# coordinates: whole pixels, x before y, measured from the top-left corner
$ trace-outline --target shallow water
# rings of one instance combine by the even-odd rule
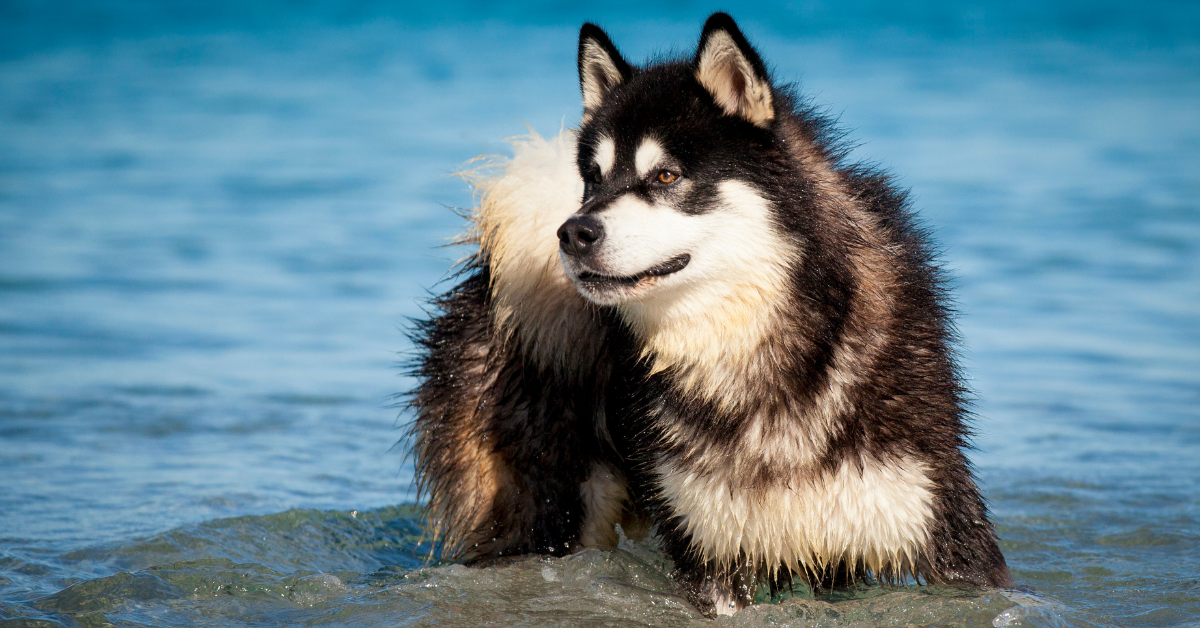
[[[128,3],[45,7],[8,2],[0,12],[0,399],[0,625],[703,625],[664,574],[663,558],[644,543],[557,559],[530,557],[480,570],[428,562],[413,500],[395,393],[412,385],[398,367],[410,346],[402,330],[462,251],[437,247],[462,225],[446,206],[469,206],[470,194],[448,173],[476,154],[505,152],[504,138],[532,128],[549,135],[579,116],[573,52],[579,22],[601,18],[631,58],[692,44],[707,7],[682,7],[651,20],[631,5],[588,15],[570,7],[531,4],[499,10],[461,4],[416,9],[375,6]],[[1200,109],[1200,18],[1192,5],[983,3],[905,7],[841,3],[736,13],[776,70],[835,111],[861,144],[855,154],[896,171],[938,236],[955,279],[965,366],[977,394],[977,464],[1015,577],[1029,591],[980,593],[927,588],[865,589],[818,602],[803,595],[754,607],[725,622],[735,625],[1071,625],[1200,626]]]

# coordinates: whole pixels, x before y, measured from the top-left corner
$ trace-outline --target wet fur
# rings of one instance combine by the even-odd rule
[[[515,155],[495,176],[476,179],[480,197],[470,233],[479,250],[465,263],[460,284],[436,301],[438,311],[414,331],[423,352],[416,371],[423,381],[413,395],[416,468],[444,554],[473,562],[520,553],[564,554],[586,544],[613,544],[616,522],[636,530],[650,516],[694,601],[707,613],[724,613],[749,604],[759,583],[778,588],[797,578],[820,590],[865,579],[1002,586],[1012,583],[963,450],[968,445],[964,391],[952,351],[955,339],[940,271],[902,193],[878,170],[847,162],[830,122],[768,78],[765,66],[729,17],[717,13],[706,25],[696,58],[636,68],[625,62],[600,28],[584,26],[579,54],[585,109],[582,129],[549,140],[533,137],[517,142]],[[699,211],[739,211],[767,222],[742,232],[749,242],[723,242],[743,273],[704,284],[669,302],[654,298],[602,307],[582,298],[559,262],[555,229],[578,211],[591,161],[633,164],[647,134],[662,140],[664,151],[687,163],[695,188],[685,188]],[[599,199],[590,210],[603,213],[618,200]]]
[[[444,556],[472,562],[525,553],[566,554],[592,542],[612,544],[615,524],[625,522],[628,529],[646,528],[626,492],[626,484],[605,423],[605,394],[613,362],[608,340],[614,320],[610,313],[588,303],[577,294],[558,261],[555,230],[577,207],[582,185],[574,166],[574,135],[568,132],[548,141],[536,135],[514,141],[515,158],[466,172],[479,197],[463,242],[479,247],[461,266],[458,285],[434,301],[435,315],[418,323],[412,334],[421,352],[414,374],[423,381],[411,394],[411,406],[418,412],[412,431],[419,489],[428,499],[428,522]]]

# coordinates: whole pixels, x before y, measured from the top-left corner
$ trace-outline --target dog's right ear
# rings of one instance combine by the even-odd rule
[[[713,14],[705,23],[694,63],[698,82],[712,95],[717,105],[729,115],[740,117],[760,127],[767,128],[775,117],[771,82],[765,65],[728,14],[718,12]]]
[[[586,23],[581,27],[578,52],[578,65],[584,110],[583,122],[587,122],[601,104],[605,96],[617,85],[631,76],[632,71],[604,31],[594,24]]]

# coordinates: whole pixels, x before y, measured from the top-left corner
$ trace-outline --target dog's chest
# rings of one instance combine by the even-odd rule
[[[860,465],[847,459],[836,471],[764,487],[742,488],[726,471],[698,473],[667,459],[660,459],[655,468],[658,487],[666,503],[680,519],[695,548],[704,559],[728,565],[743,556],[758,566],[818,567],[843,561],[861,562],[874,571],[899,571],[914,563],[927,538],[932,515],[933,487],[927,475],[927,466],[908,457],[885,460],[863,458]]]

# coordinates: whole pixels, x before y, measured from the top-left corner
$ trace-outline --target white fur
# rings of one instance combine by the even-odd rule
[[[704,49],[700,53],[696,78],[713,96],[716,102],[730,115],[740,116],[759,126],[765,126],[775,117],[770,86],[765,79],[757,76],[752,66],[742,53],[733,38],[726,31],[717,31],[706,40]]]
[[[622,314],[646,344],[646,355],[653,355],[655,371],[674,366],[681,367],[681,386],[711,399],[726,398],[729,391],[739,389],[748,362],[773,328],[778,307],[784,302],[790,268],[801,256],[799,244],[786,238],[774,228],[770,203],[745,182],[730,179],[719,184],[720,207],[704,214],[690,216],[668,208],[658,208],[651,218],[623,220],[605,217],[606,243],[629,242],[620,248],[622,267],[645,269],[681,253],[691,254],[691,262],[682,271],[663,278],[644,298],[619,304]]]
[[[643,140],[636,152],[634,161],[638,177],[642,179],[646,178],[651,172],[659,168],[666,157],[666,153],[663,147],[657,140],[648,137]]]
[[[690,255],[690,263],[680,271],[613,294],[593,295],[582,289],[582,295],[602,305],[615,305],[645,344],[645,357],[653,356],[655,371],[678,366],[682,388],[726,405],[738,400],[728,392],[739,390],[745,378],[769,375],[752,370],[750,364],[769,333],[785,300],[789,270],[802,254],[800,245],[776,231],[771,204],[744,181],[728,180],[719,184],[719,206],[703,214],[687,214],[666,203],[650,203],[635,195],[627,193],[593,216],[604,224],[605,238],[586,269],[576,260],[563,256],[568,273],[576,276],[584,270],[617,277],[634,276],[684,253]]]
[[[480,201],[473,220],[475,230],[492,271],[493,314],[499,330],[506,334],[515,334],[529,355],[545,367],[570,370],[581,365],[589,365],[604,338],[595,323],[592,307],[580,297],[559,262],[556,229],[579,208],[583,187],[575,159],[575,134],[567,131],[548,141],[535,133],[513,141],[514,157],[503,164],[502,175],[494,178],[476,177],[474,181]]]
[[[703,220],[695,220],[665,204],[649,203],[634,194],[625,194],[592,216],[600,221],[604,228],[605,237],[592,263],[598,266],[594,270],[610,276],[629,276],[638,274],[675,256],[708,239],[710,226]]]
[[[615,165],[616,154],[615,153],[615,144],[613,140],[606,136],[600,136],[597,142],[594,154],[595,160],[603,176],[608,176],[612,171]]]
[[[813,570],[845,560],[849,565],[862,564],[877,573],[903,574],[915,564],[932,519],[933,484],[927,475],[927,467],[913,458],[845,460],[836,472],[817,475],[806,480],[763,488],[743,488],[729,481],[727,473],[700,474],[680,469],[663,460],[656,467],[663,497],[683,520],[683,529],[690,534],[703,559],[729,565],[743,553],[754,565],[772,568],[782,564],[794,570]]]

